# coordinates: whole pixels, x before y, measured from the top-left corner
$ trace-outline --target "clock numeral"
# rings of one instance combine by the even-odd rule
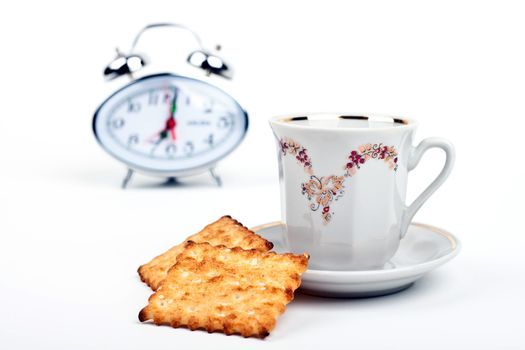
[[[170,104],[171,102],[171,96],[169,92],[167,92],[164,94],[163,101],[166,104]]]
[[[187,96],[185,100],[186,105],[190,105],[191,104],[191,100],[189,96]]]
[[[185,143],[184,151],[186,155],[191,155],[194,151],[194,146],[192,142],[190,141],[189,141]]]
[[[111,121],[111,126],[115,129],[121,129],[125,124],[125,120],[122,118],[116,118]]]
[[[131,146],[139,143],[139,138],[138,134],[131,134],[128,138],[128,146]]]
[[[233,123],[229,118],[225,117],[221,117],[218,122],[218,127],[222,129],[225,128],[229,128],[231,127]]]
[[[214,136],[213,134],[209,134],[209,136],[203,141],[206,143],[211,147],[213,147],[214,141]]]
[[[172,104],[173,100],[177,98],[179,90],[177,87],[174,87],[169,90],[173,92],[172,93],[168,92],[168,91],[164,93],[163,100],[164,103],[167,104]]]
[[[151,91],[149,94],[148,100],[148,104],[151,105],[156,105],[158,104],[159,96],[155,91]]]
[[[141,109],[141,105],[139,102],[135,102],[132,100],[128,100],[128,112],[132,113],[135,112],[139,112]]]
[[[176,152],[176,145],[174,144],[168,144],[165,149],[166,154],[170,155],[168,156],[173,156]]]

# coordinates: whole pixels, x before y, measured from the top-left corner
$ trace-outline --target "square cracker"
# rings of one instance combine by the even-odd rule
[[[170,325],[174,327],[186,327],[192,330],[203,329],[209,332],[222,332],[228,335],[239,334],[245,337],[265,338],[274,327],[278,316],[285,311],[285,305],[291,301],[295,290],[300,286],[302,273],[307,269],[308,255],[280,254],[220,246],[213,246],[207,243],[196,243],[189,241],[157,291],[149,299],[149,304],[139,312],[140,322],[151,320],[158,325]]]
[[[191,240],[197,243],[207,242],[213,245],[223,245],[227,247],[240,247],[244,249],[255,249],[261,251],[268,251],[273,248],[273,244],[245,227],[239,222],[230,216],[224,216],[215,222],[208,225],[199,232],[189,237],[182,243],[173,247],[167,251],[151,260],[150,262],[139,267],[138,272],[142,281],[155,291],[167,274],[169,269],[177,262],[177,256],[184,250],[184,243]]]

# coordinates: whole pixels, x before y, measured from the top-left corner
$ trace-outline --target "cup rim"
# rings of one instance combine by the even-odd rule
[[[275,116],[269,119],[270,124],[280,125],[298,129],[317,130],[337,130],[369,132],[375,130],[402,129],[416,127],[419,123],[415,120],[386,114],[376,113],[346,113],[328,112],[326,113],[317,112],[313,113],[290,114]],[[392,122],[398,124],[394,126],[382,126],[370,128],[347,127],[343,128],[335,126],[312,126],[293,123],[293,121],[306,120],[310,120],[330,120],[339,119],[362,120],[369,120],[380,122]]]

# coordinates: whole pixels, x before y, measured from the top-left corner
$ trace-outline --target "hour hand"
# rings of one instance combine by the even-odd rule
[[[156,142],[157,144],[161,142],[166,138],[167,138],[167,134],[168,134],[167,130],[164,130],[159,133],[159,137],[157,141]]]
[[[149,143],[158,144],[162,142],[167,136],[168,135],[168,131],[165,129],[162,130],[147,138],[145,142]]]

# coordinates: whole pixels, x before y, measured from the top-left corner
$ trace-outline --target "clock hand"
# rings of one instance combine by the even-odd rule
[[[174,141],[176,140],[176,135],[175,130],[176,124],[175,115],[177,107],[177,102],[178,90],[176,87],[174,90],[174,96],[173,96],[169,111],[169,117],[166,123],[166,127],[165,130],[170,132],[171,139]]]
[[[153,136],[153,137],[157,136],[158,138],[156,141],[152,142],[151,139],[151,137],[149,142],[151,142],[154,144],[150,152],[151,155],[153,155],[158,146],[162,143],[165,138],[167,138],[167,132],[165,129],[161,131]]]
[[[146,139],[146,142],[152,142],[158,144],[165,138],[166,138],[169,132],[172,140],[175,141],[176,139],[176,135],[175,131],[176,121],[174,117],[177,107],[176,102],[178,94],[178,90],[176,87],[174,90],[174,95],[168,109],[168,118],[165,125],[163,129]],[[153,139],[158,139],[154,142]]]
[[[145,142],[147,143],[151,143],[158,144],[164,140],[167,136],[168,134],[168,130],[165,128],[163,129],[147,138],[146,138]]]

